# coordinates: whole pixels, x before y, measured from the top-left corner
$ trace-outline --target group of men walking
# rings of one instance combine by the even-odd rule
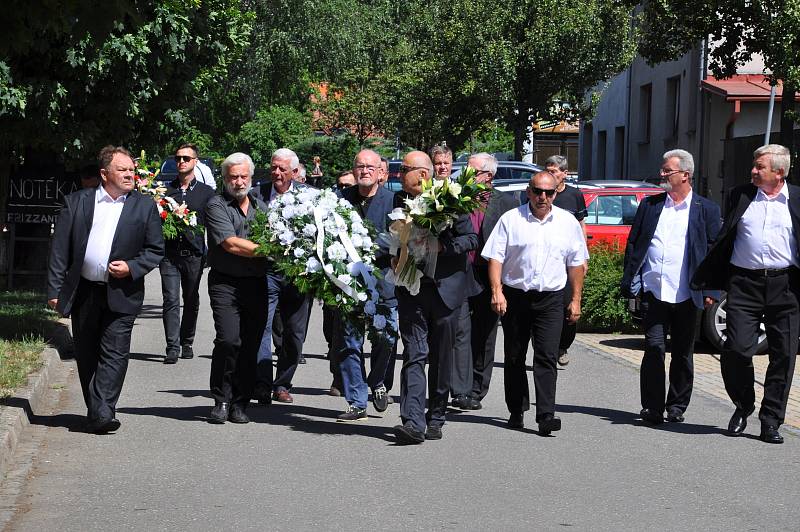
[[[133,322],[142,305],[145,273],[159,265],[164,295],[165,363],[192,358],[202,272],[209,265],[208,286],[215,331],[209,387],[215,402],[208,421],[247,423],[250,401],[292,403],[292,381],[301,359],[312,301],[274,268],[268,257],[256,256],[257,245],[249,239],[250,223],[279,195],[302,186],[297,155],[284,147],[272,155],[269,182],[253,187],[254,164],[248,155],[236,152],[222,161],[222,194],[193,178],[198,149],[189,143],[175,150],[178,175],[166,193],[198,213],[208,239],[186,232],[164,243],[155,203],[134,191],[134,160],[123,147],[107,147],[100,152],[100,186],[70,194],[58,222],[49,266],[48,303],[64,315],[72,314],[78,367],[87,408],[88,431],[102,433],[119,429],[115,409],[125,374]],[[581,311],[581,293],[589,256],[582,221],[587,212],[580,192],[565,184],[566,159],[555,156],[531,179],[523,200],[491,187],[498,163],[492,155],[480,152],[467,161],[487,190],[479,197],[483,207],[462,217],[437,236],[439,249],[434,275],[423,278],[417,295],[386,280],[396,260],[383,248],[376,263],[384,274],[378,285],[380,299],[403,343],[399,425],[393,429],[398,444],[416,444],[441,438],[448,405],[467,410],[478,410],[490,386],[498,322],[504,324],[505,392],[510,428],[521,428],[531,403],[525,367],[528,345],[532,342],[537,426],[543,436],[562,428],[556,413],[557,364],[565,365]],[[732,435],[741,434],[754,407],[752,358],[758,324],[763,317],[770,346],[770,362],[760,415],[763,441],[779,443],[798,339],[798,223],[800,190],[783,182],[788,170],[788,150],[771,144],[756,151],[751,184],[732,190],[726,219],[720,232],[720,208],[692,192],[693,158],[681,149],[665,153],[661,173],[665,193],[646,198],[640,205],[627,243],[622,292],[642,299],[646,345],[641,374],[642,419],[649,423],[682,422],[692,393],[692,356],[697,313],[728,289],[728,338],[722,360],[723,378],[736,408],[728,429]],[[375,409],[388,409],[397,345],[373,346],[369,375],[364,368],[364,331],[328,308],[324,311],[333,382],[331,393],[342,393],[348,406],[337,420],[347,422],[365,420],[370,390]],[[379,233],[386,230],[391,210],[420,193],[424,179],[450,179],[453,157],[447,146],[436,146],[430,154],[414,151],[404,157],[400,171],[403,191],[394,194],[384,187],[388,163],[372,150],[361,150],[355,157],[351,176],[340,176],[340,193]],[[673,339],[668,391],[664,389],[666,334]]]

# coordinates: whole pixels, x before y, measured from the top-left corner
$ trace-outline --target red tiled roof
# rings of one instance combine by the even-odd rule
[[[740,100],[745,101],[768,101],[770,96],[770,85],[765,75],[742,74],[735,75],[730,78],[718,80],[710,76],[702,82],[703,88],[715,94],[722,96],[728,101]],[[780,101],[782,93],[782,83],[779,81],[776,87],[776,101]],[[796,93],[796,100],[800,102],[800,93]]]

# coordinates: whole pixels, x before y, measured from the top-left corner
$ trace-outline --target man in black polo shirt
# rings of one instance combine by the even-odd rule
[[[249,419],[245,412],[252,396],[256,375],[256,357],[267,320],[267,260],[254,254],[258,245],[249,240],[249,228],[258,210],[265,210],[267,206],[250,192],[254,167],[251,157],[243,153],[233,153],[222,164],[224,188],[222,196],[214,196],[206,205],[206,218],[209,248],[208,259],[211,270],[208,279],[208,288],[216,335],[212,355],[210,388],[215,404],[209,415],[209,422],[222,423],[228,420],[235,423],[248,423]]]
[[[189,359],[193,357],[193,344],[199,307],[199,288],[206,256],[206,247],[203,234],[187,231],[178,231],[177,238],[165,241],[165,256],[159,266],[163,293],[162,316],[167,344],[164,364],[176,364],[180,352],[181,358]],[[215,191],[209,186],[196,180],[194,174],[198,154],[195,144],[182,144],[176,151],[174,157],[179,175],[167,185],[167,196],[174,198],[180,204],[185,202],[189,210],[197,212],[198,224],[205,225],[205,206],[209,199],[215,195]],[[179,300],[182,290],[184,309],[181,317]]]
[[[552,204],[571,213],[579,221],[585,237],[586,232],[584,218],[588,215],[583,195],[577,188],[567,185],[565,179],[567,175],[568,163],[566,157],[559,155],[553,155],[545,160],[545,169],[557,179],[557,194]],[[572,344],[576,336],[577,328],[577,321],[569,321],[566,316],[563,324],[559,346],[558,365],[565,366],[569,363],[568,349]],[[571,285],[568,283],[564,292],[564,305],[566,310],[571,300],[572,296]]]

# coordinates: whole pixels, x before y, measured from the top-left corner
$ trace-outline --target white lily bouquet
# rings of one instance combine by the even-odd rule
[[[391,255],[395,255],[400,252],[396,266],[386,278],[395,285],[406,287],[413,296],[419,293],[421,279],[424,275],[433,278],[435,273],[439,248],[438,238],[441,233],[452,226],[458,217],[484,208],[478,196],[489,189],[483,184],[475,181],[476,170],[468,166],[460,175],[457,181],[431,179],[422,182],[422,191],[417,197],[405,199],[405,207],[396,209],[388,216],[394,221],[390,226],[388,234],[382,235],[388,243]]]
[[[379,246],[373,241],[374,229],[362,219],[349,202],[339,198],[329,189],[291,189],[276,197],[265,212],[258,212],[250,230],[250,239],[259,245],[256,253],[272,260],[278,270],[291,280],[301,292],[310,294],[324,303],[335,307],[352,322],[364,321],[371,341],[394,341],[395,331],[387,325],[389,310],[379,305],[376,283],[375,253]]]

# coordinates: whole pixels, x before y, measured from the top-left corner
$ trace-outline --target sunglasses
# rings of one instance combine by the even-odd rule
[[[187,162],[187,163],[196,158],[196,157],[189,156],[183,155],[174,155],[174,160],[179,163],[180,162]]]
[[[405,173],[410,172],[416,170],[428,170],[428,167],[416,166],[407,166],[403,165],[399,168],[400,173]]]
[[[534,196],[538,196],[544,193],[547,197],[551,197],[555,195],[556,191],[555,189],[544,189],[536,187],[529,187],[530,192],[531,191]]]

